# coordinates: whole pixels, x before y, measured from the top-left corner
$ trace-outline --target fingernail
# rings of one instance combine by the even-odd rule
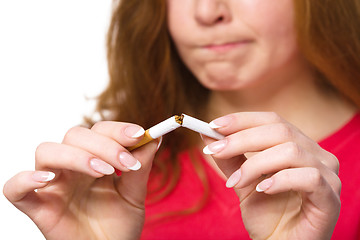
[[[105,162],[101,160],[97,159],[92,159],[91,158],[90,163],[91,168],[97,172],[98,172],[105,175],[109,175],[113,174],[115,170],[112,166]]]
[[[37,171],[33,173],[32,178],[34,181],[41,182],[48,182],[54,179],[55,175],[53,172],[39,171]]]
[[[231,123],[232,117],[230,116],[223,116],[225,117],[221,117],[214,120],[209,123],[209,126],[214,129],[220,128],[228,125]]]
[[[270,188],[272,184],[272,182],[273,182],[271,178],[267,179],[266,179],[259,183],[256,187],[256,191],[259,192],[263,192]]]
[[[119,158],[120,162],[127,168],[131,170],[135,171],[141,168],[141,163],[131,155],[130,154],[126,152],[122,152],[121,154],[120,152]]]
[[[162,143],[163,137],[161,136],[158,143],[157,147],[157,151],[159,149]]]
[[[208,145],[203,149],[203,153],[208,155],[210,154],[214,154],[219,152],[224,149],[227,143],[227,141],[228,140],[224,139],[212,143]]]
[[[232,188],[240,181],[241,175],[241,171],[240,169],[236,171],[229,177],[229,178],[226,183],[226,187],[228,188]]]
[[[142,127],[134,125],[130,126],[128,126],[124,131],[125,135],[131,138],[138,138],[143,135],[144,135],[145,131]]]

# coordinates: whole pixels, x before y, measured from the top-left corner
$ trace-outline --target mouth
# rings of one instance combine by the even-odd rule
[[[250,40],[245,40],[241,41],[237,41],[225,43],[217,44],[212,44],[204,45],[203,48],[211,51],[218,52],[220,53],[229,51],[247,44],[250,43]]]

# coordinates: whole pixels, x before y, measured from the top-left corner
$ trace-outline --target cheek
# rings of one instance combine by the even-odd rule
[[[183,2],[178,0],[167,0],[167,24],[170,35],[173,40],[178,47],[184,44],[190,44],[189,37],[192,31],[193,31],[192,27],[191,16],[189,10],[191,9],[189,6],[190,3],[189,0],[183,0]]]
[[[294,25],[294,13],[292,0],[280,0],[274,1],[262,0],[263,4],[258,4],[257,14],[253,12],[246,16],[247,22],[256,37],[256,54],[253,54],[253,61],[248,66],[249,69],[253,69],[253,74],[257,73],[257,77],[261,78],[274,77],[287,72],[297,66],[302,58],[297,45],[296,32]]]
[[[255,34],[258,35],[259,43],[262,46],[268,51],[274,54],[279,54],[284,55],[290,54],[297,49],[296,34],[294,24],[294,17],[293,4],[292,0],[277,0],[276,4],[271,1],[261,1],[265,3],[258,9],[258,14],[250,16],[249,19],[252,23]],[[266,16],[260,18],[256,16]]]

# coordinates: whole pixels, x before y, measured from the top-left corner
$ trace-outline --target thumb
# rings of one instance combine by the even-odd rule
[[[39,171],[25,171],[17,174],[5,183],[3,190],[4,196],[17,208],[24,213],[30,217],[34,216],[39,207],[41,207],[42,203],[41,199],[35,191],[36,189],[40,189],[46,187],[51,180],[55,177],[55,174],[51,172]]]
[[[159,146],[161,139],[159,139],[146,144],[138,149],[132,151],[133,156],[141,162],[141,167],[138,171],[123,172],[119,178],[117,178],[116,182],[117,188],[120,194],[128,201],[136,206],[142,207],[145,201],[147,190],[147,184],[152,165],[153,160]]]

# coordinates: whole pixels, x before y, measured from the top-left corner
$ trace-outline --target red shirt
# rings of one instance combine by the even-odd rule
[[[243,225],[239,205],[239,199],[233,190],[225,187],[225,182],[206,161],[198,151],[195,156],[200,158],[203,165],[209,182],[210,194],[205,206],[199,211],[190,215],[178,216],[160,224],[153,224],[149,221],[146,221],[141,239],[145,240],[152,239],[162,240],[179,239],[183,240],[190,239],[224,240],[229,239],[249,239],[248,234]],[[339,176],[342,182],[341,200],[342,204],[340,216],[334,231],[332,239],[360,239],[360,136],[360,114],[356,114],[347,124],[330,136],[319,143],[324,149],[336,155],[340,163],[340,169]],[[159,202],[146,206],[146,219],[150,216],[164,212],[188,209],[199,201],[204,191],[203,185],[197,175],[191,162],[189,153],[185,152],[179,156],[181,164],[181,174],[180,179],[174,190],[166,197]]]

